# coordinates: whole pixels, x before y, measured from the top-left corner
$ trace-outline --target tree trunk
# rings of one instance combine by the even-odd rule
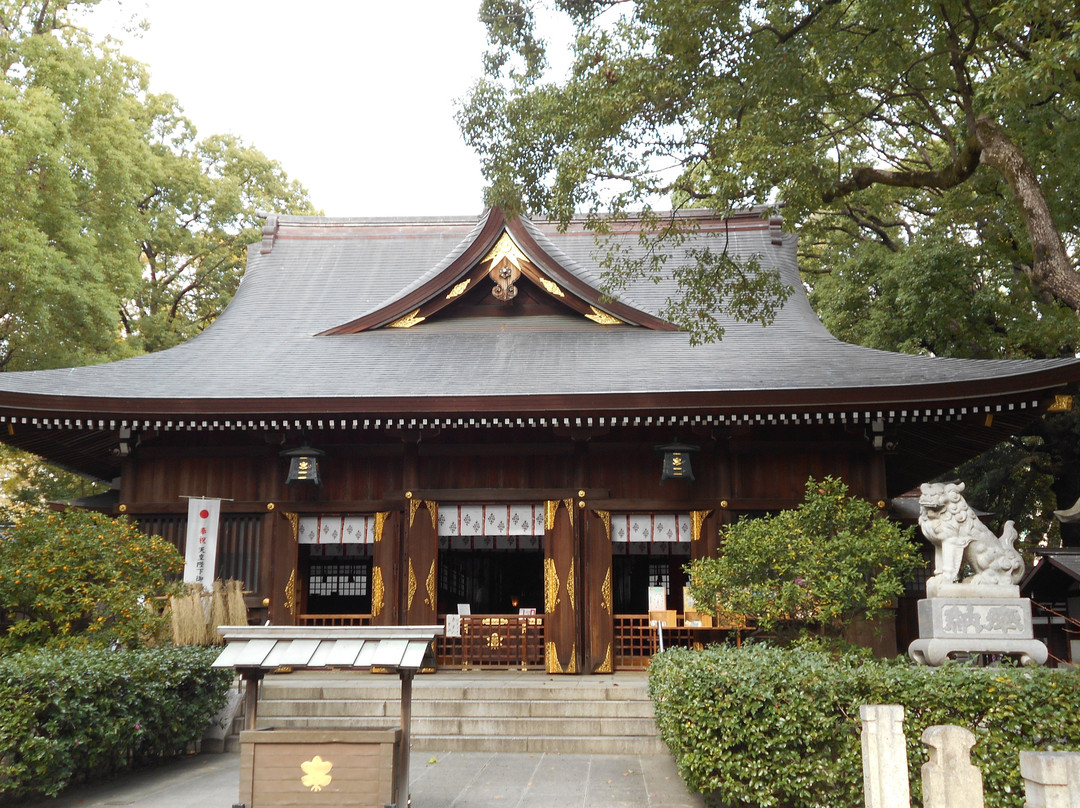
[[[1004,177],[1013,193],[1014,200],[1021,212],[1033,253],[1033,261],[1028,274],[1036,288],[1049,293],[1080,314],[1080,275],[1073,266],[1057,228],[1038,179],[1020,149],[997,124],[985,118],[976,120],[976,136],[981,146],[981,162],[997,171]]]

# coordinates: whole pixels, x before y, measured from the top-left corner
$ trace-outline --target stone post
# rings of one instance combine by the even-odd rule
[[[1020,755],[1021,774],[1024,780],[1026,797],[1025,808],[1080,808],[1080,752],[1044,752],[1022,751]]]
[[[984,807],[982,773],[970,761],[970,752],[976,740],[974,735],[966,729],[958,726],[930,726],[921,735],[922,742],[929,747],[929,761],[922,766],[923,808],[980,808]]]
[[[904,707],[899,705],[863,705],[860,709],[862,728],[861,738],[865,802],[866,808],[910,808],[910,790],[908,776],[908,765],[903,723]]]

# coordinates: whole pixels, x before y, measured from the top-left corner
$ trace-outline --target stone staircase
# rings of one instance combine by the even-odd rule
[[[439,672],[414,678],[411,729],[413,750],[443,751],[522,752],[612,754],[667,754],[667,749],[657,736],[652,705],[646,690],[646,674],[636,672],[602,676],[551,676],[537,672]],[[257,714],[257,728],[354,728],[400,726],[400,682],[397,675],[306,671],[264,678]]]

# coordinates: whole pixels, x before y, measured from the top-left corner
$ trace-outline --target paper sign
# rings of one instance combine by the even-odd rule
[[[189,503],[185,550],[185,566],[183,579],[185,583],[202,585],[211,588],[214,579],[220,508],[220,499],[189,498]]]

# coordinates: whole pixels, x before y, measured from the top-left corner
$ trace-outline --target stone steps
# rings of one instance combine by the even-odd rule
[[[413,749],[434,751],[525,752],[580,754],[654,754],[667,752],[657,736],[644,674],[620,674],[616,677],[550,677],[540,673],[516,674],[510,682],[505,672],[462,673],[450,672],[415,678],[413,687],[411,732]],[[257,724],[258,728],[348,728],[397,726],[400,722],[400,684],[394,679],[364,674],[303,673],[266,677],[261,690]]]

